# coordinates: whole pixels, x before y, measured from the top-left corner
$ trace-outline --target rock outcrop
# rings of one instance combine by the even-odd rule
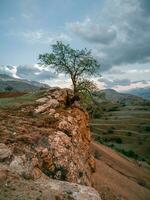
[[[3,200],[56,200],[101,200],[97,191],[91,187],[89,187],[72,183],[50,179],[43,175],[38,179],[34,181],[32,180],[28,181],[30,180],[22,179],[21,177],[5,168],[2,168],[1,164],[0,166],[0,199]]]
[[[20,183],[20,185],[30,183],[31,185],[35,183],[38,184],[38,188],[42,190],[43,187],[49,189],[44,191],[48,194],[54,194],[55,197],[50,199],[69,199],[89,199],[98,200],[100,199],[96,191],[89,187],[82,186],[80,185],[92,186],[92,174],[95,170],[95,161],[90,152],[90,148],[91,138],[88,119],[88,114],[79,106],[77,102],[72,101],[73,96],[72,91],[67,89],[52,88],[48,91],[44,92],[40,98],[38,98],[34,104],[27,106],[23,106],[17,111],[8,117],[9,123],[13,121],[13,130],[10,135],[10,130],[7,129],[3,122],[3,128],[4,132],[0,135],[0,139],[3,144],[0,144],[0,159],[1,163],[0,168],[5,172],[13,174],[12,177],[18,177],[16,178]],[[4,182],[8,182],[4,174],[1,178]],[[68,195],[67,190],[71,194],[67,198],[63,195]],[[65,182],[53,181],[52,179],[60,180]],[[18,119],[16,124],[15,116]],[[15,179],[11,179],[12,183]],[[72,184],[68,183],[67,182],[72,182]],[[58,198],[55,198],[58,195]]]
[[[47,94],[47,98],[41,98],[36,101],[41,104],[36,107],[34,112],[38,115],[47,115],[51,119],[53,119],[53,123],[50,127],[52,129],[46,138],[46,143],[40,144],[35,147],[36,156],[33,158],[37,160],[37,164],[44,173],[52,178],[60,180],[65,180],[71,182],[82,184],[90,186],[92,184],[91,180],[92,180],[91,174],[95,169],[95,165],[94,160],[89,151],[89,148],[91,140],[89,127],[88,122],[88,114],[84,111],[78,106],[74,105],[68,107],[67,102],[68,98],[72,98],[71,90],[51,89]]]

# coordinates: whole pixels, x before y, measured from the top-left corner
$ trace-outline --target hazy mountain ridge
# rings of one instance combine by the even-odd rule
[[[150,87],[147,87],[143,88],[138,88],[126,91],[126,93],[132,94],[143,98],[145,99],[149,99],[150,101]]]
[[[23,91],[27,92],[31,91],[38,90],[41,88],[46,88],[50,87],[46,84],[40,83],[35,81],[31,81],[23,79],[15,78],[5,74],[0,74],[0,92],[8,91],[7,90],[7,88],[10,87],[12,88],[12,91],[19,91],[23,92]]]
[[[105,89],[100,91],[94,92],[94,96],[98,102],[101,101],[107,101],[105,100],[113,102],[125,103],[127,105],[132,104],[136,102],[143,102],[144,100],[143,98],[135,95],[123,93],[120,93],[112,89]]]

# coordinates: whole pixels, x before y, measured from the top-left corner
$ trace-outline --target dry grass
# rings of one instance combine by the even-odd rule
[[[120,155],[116,152],[105,146],[100,144],[93,143],[91,147],[91,151],[93,152],[93,155],[98,154],[102,155],[96,161],[96,171],[94,175],[94,187],[100,192],[102,199],[103,200],[114,200],[118,199],[133,200],[149,200],[150,194],[150,175],[149,173],[144,171],[144,169],[141,164],[140,166],[136,163]]]

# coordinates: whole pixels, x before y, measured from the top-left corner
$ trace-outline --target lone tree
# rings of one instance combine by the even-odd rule
[[[39,59],[41,62],[41,64],[50,65],[59,73],[64,73],[70,76],[73,86],[74,95],[78,94],[78,85],[79,81],[87,75],[93,75],[97,72],[100,67],[100,65],[97,61],[96,58],[95,60],[91,54],[91,51],[86,49],[79,50],[73,49],[68,45],[63,44],[61,41],[57,41],[57,43],[53,45],[52,46],[52,52],[50,53],[41,54],[39,55]]]

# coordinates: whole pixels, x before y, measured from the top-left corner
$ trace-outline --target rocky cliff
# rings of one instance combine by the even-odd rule
[[[49,91],[43,92],[37,100],[32,104],[11,108],[5,108],[0,114],[0,125],[1,129],[0,134],[0,168],[1,172],[0,179],[1,185],[0,189],[1,199],[26,199],[96,199],[100,199],[98,193],[93,189],[89,187],[81,186],[82,185],[92,186],[92,174],[95,170],[95,162],[90,152],[90,148],[91,138],[88,119],[88,115],[78,104],[73,98],[72,91],[67,89],[51,88]],[[52,179],[55,179],[68,182],[60,182]],[[22,195],[21,198],[15,195]],[[7,190],[9,186],[9,193]]]

